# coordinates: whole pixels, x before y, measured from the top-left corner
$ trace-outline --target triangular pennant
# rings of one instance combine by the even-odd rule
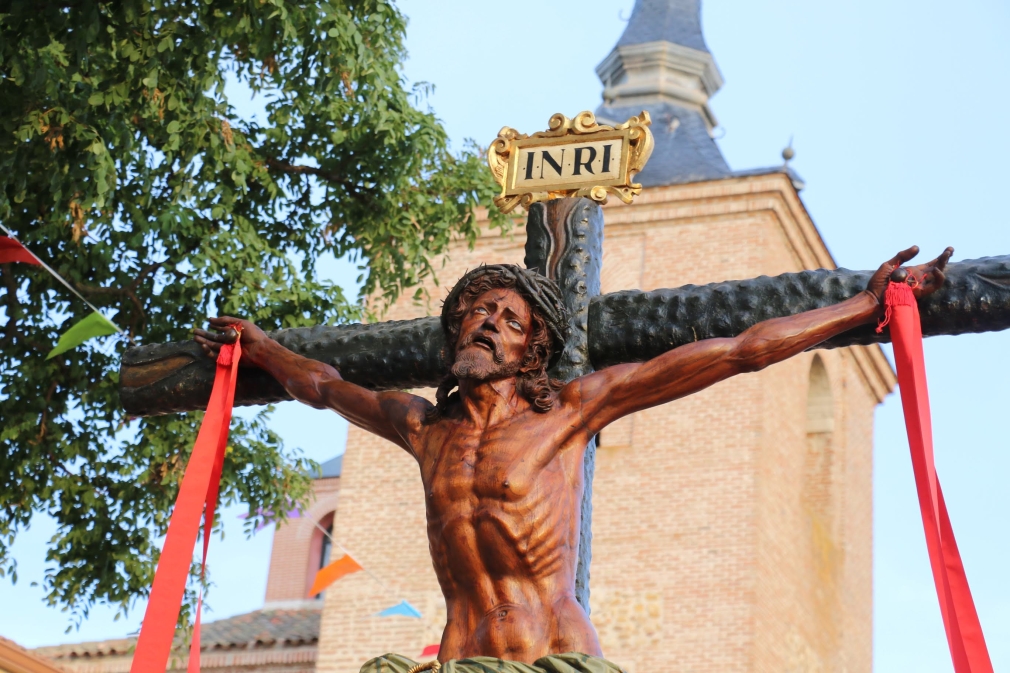
[[[22,244],[15,239],[5,236],[0,236],[0,263],[18,262],[36,265],[40,265],[40,261],[33,256]]]
[[[399,603],[376,613],[376,616],[388,617],[389,616],[404,616],[416,618],[422,618],[423,615],[413,606],[408,602],[404,600]]]
[[[363,570],[363,568],[351,557],[345,554],[333,562],[324,567],[317,572],[312,586],[309,592],[310,598],[316,595],[338,580],[346,575]]]
[[[90,338],[114,334],[118,331],[117,327],[97,311],[92,313],[74,325],[61,335],[56,346],[47,356],[48,360],[60,354],[75,348]]]
[[[420,656],[422,658],[432,657],[437,656],[440,650],[440,644],[434,644],[425,646]]]

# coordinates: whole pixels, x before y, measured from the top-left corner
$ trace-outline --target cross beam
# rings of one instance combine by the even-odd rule
[[[838,303],[864,290],[872,271],[818,270],[648,292],[626,291],[600,296],[603,230],[602,210],[593,200],[568,198],[533,204],[528,214],[525,264],[559,282],[570,317],[570,333],[561,358],[550,375],[566,381],[617,363],[643,361],[684,344],[703,339],[735,336],[758,322]],[[436,386],[446,372],[440,354],[444,341],[438,317],[430,317],[407,321],[289,329],[272,332],[270,336],[293,352],[334,365],[346,380],[374,389],[398,389]],[[214,376],[214,364],[193,341],[135,347],[124,354],[120,372],[120,390],[123,406],[130,415],[154,415],[206,408]],[[1010,327],[1010,255],[948,264],[945,288],[919,303],[924,336],[1003,330]],[[588,614],[591,543],[592,488],[596,446],[595,437],[586,449],[576,596]],[[240,405],[261,404],[291,399],[280,384],[261,369],[240,370],[235,402]],[[828,348],[888,341],[888,331],[878,335],[870,325],[835,337],[817,347]]]
[[[789,315],[841,302],[862,290],[872,271],[817,270],[653,291],[624,291],[590,298],[588,312],[588,355],[595,370],[623,362],[644,361],[683,344],[702,339],[734,336],[762,320]],[[374,389],[405,389],[436,386],[446,372],[440,357],[443,340],[438,318],[429,317],[406,321],[283,329],[269,335],[294,352],[334,365],[346,380]],[[194,341],[139,346],[125,351],[120,372],[120,393],[124,410],[132,416],[147,416],[204,409],[212,386],[215,366]],[[1010,255],[949,263],[945,288],[919,303],[924,336],[998,331],[1010,328]],[[236,405],[266,404],[291,399],[277,382],[260,370],[241,370],[236,397]],[[877,335],[869,325],[835,337],[817,347],[830,348],[890,341],[888,331]]]

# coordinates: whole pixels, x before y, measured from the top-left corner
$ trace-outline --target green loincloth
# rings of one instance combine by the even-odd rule
[[[619,666],[603,658],[579,653],[565,653],[545,656],[538,659],[532,664],[481,656],[458,660],[452,660],[442,663],[439,673],[624,673]],[[386,654],[366,662],[360,669],[360,673],[408,673],[418,662],[398,654]]]

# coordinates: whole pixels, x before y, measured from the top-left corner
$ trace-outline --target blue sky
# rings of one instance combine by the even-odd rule
[[[721,124],[719,146],[734,170],[780,164],[780,152],[792,136],[797,155],[791,164],[808,184],[801,196],[840,267],[873,268],[900,248],[916,243],[930,256],[953,244],[956,260],[1010,252],[1006,199],[1010,148],[1010,5],[999,1],[865,0],[832,3],[791,0],[710,0],[702,9],[705,37],[727,83],[710,103]],[[599,105],[601,87],[593,70],[617,41],[633,2],[518,0],[508,3],[406,0],[399,5],[409,16],[407,76],[436,85],[430,101],[458,147],[468,137],[486,145],[504,124],[529,132],[542,129],[553,112],[573,113]],[[1010,585],[1005,570],[1010,492],[1002,482],[1010,470],[1010,443],[1006,432],[1010,367],[1005,356],[1010,334],[930,338],[926,346],[938,470],[996,670],[1010,668]],[[874,499],[874,654],[876,670],[951,671],[921,527],[898,396],[892,394],[876,415]],[[15,546],[22,581],[0,585],[0,611],[0,634],[30,646],[121,636],[137,627],[140,614],[113,623],[111,610],[98,606],[80,631],[64,635],[66,616],[41,604],[42,592],[28,584],[42,576],[45,543],[52,531],[42,519]],[[234,510],[225,512],[226,538],[211,543],[212,619],[255,609],[262,604],[270,546],[269,529],[246,541]],[[274,425],[287,441],[322,461],[342,451],[347,426],[337,416],[288,403],[279,410]],[[334,263],[333,277],[350,286],[354,271]]]

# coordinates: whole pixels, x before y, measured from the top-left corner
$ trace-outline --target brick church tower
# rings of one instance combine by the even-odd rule
[[[686,399],[630,416],[602,432],[595,476],[591,608],[605,655],[632,672],[871,671],[872,436],[874,407],[894,388],[893,374],[879,347],[853,347],[807,353],[757,373],[739,376]],[[639,180],[646,187],[633,205],[606,206],[602,291],[671,287],[836,266],[800,198],[801,180],[786,167],[731,171],[710,134],[716,122],[707,102],[723,82],[700,30],[700,0],[638,0],[624,34],[596,70],[604,85],[599,120],[620,122],[646,108],[652,117],[657,149]],[[351,427],[344,457],[334,535],[370,572],[345,577],[325,593],[316,670],[350,673],[371,657],[393,650],[417,658],[424,646],[438,642],[446,613],[428,554],[422,488],[414,460],[392,444]],[[473,250],[457,246],[440,275],[444,287],[478,263],[523,262],[524,233],[519,228],[510,236],[484,235]],[[373,616],[403,598],[423,612],[423,619]],[[425,309],[406,300],[393,307],[387,319],[417,318]],[[307,559],[299,558],[287,582],[304,583]],[[432,296],[440,298],[445,289],[430,287]]]

